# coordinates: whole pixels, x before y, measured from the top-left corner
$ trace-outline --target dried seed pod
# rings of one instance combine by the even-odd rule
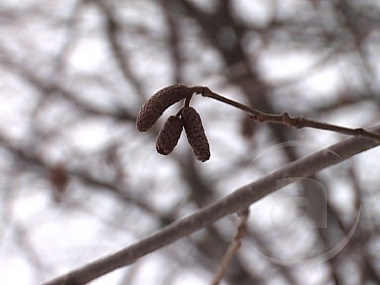
[[[188,140],[189,143],[192,148],[195,155],[197,159],[203,162],[208,160],[210,157],[210,149],[208,141],[206,136],[204,130],[200,116],[194,108],[190,107],[184,107],[181,112],[181,116]]]
[[[141,132],[147,131],[157,120],[168,107],[177,102],[187,97],[192,93],[190,88],[185,85],[181,84],[177,84],[162,89],[157,92],[147,101],[142,106],[136,119],[136,123],[137,129]]]
[[[165,123],[163,127],[157,137],[156,144],[156,148],[157,152],[163,155],[167,155],[171,153],[176,145],[177,145],[179,139],[183,128],[183,124],[181,118],[177,116],[170,116]]]

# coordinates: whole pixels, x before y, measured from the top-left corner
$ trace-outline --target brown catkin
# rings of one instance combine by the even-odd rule
[[[170,116],[165,123],[163,127],[157,137],[156,144],[156,148],[157,152],[163,155],[167,155],[171,153],[176,145],[177,145],[179,139],[183,128],[183,124],[181,118],[177,116]]]
[[[173,104],[191,95],[191,89],[185,85],[181,84],[176,84],[162,89],[157,92],[147,101],[142,106],[136,119],[136,126],[139,131],[142,132],[146,131],[152,127],[152,126],[167,108]]]
[[[188,141],[193,150],[194,153],[197,159],[203,162],[208,160],[210,157],[210,149],[209,145],[202,123],[200,116],[194,108],[190,107],[184,107],[181,112],[181,116],[182,120],[186,133]]]

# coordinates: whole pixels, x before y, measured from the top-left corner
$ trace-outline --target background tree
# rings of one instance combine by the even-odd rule
[[[221,198],[239,187],[303,157],[347,138],[337,133],[310,129],[297,130],[278,124],[259,124],[242,111],[201,96],[194,96],[190,104],[200,113],[211,150],[211,159],[205,163],[197,162],[183,134],[173,153],[167,156],[156,154],[155,140],[167,117],[178,112],[180,105],[170,107],[147,134],[136,131],[135,118],[142,104],[159,89],[178,82],[193,86],[205,86],[227,97],[268,113],[287,113],[352,128],[374,126],[379,120],[379,3],[375,1],[336,0],[236,1],[137,1],[75,0],[69,1],[2,1],[0,8],[0,114],[1,226],[0,283],[39,284],[119,249]],[[225,284],[380,284],[380,272],[378,268],[379,208],[376,203],[379,197],[378,150],[374,149],[294,183],[252,205],[242,246],[229,266],[224,279]],[[211,282],[236,231],[239,215],[231,215],[124,268],[97,279],[93,284],[207,284]]]

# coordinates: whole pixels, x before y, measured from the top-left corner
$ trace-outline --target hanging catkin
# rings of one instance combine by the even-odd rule
[[[197,159],[203,162],[208,160],[210,157],[210,149],[208,141],[206,136],[204,130],[200,116],[194,108],[190,107],[184,107],[181,112],[181,116],[182,120],[186,133],[188,141]]]
[[[143,106],[142,106],[136,119],[136,123],[137,129],[141,132],[147,131],[157,120],[168,107],[177,102],[191,95],[191,90],[185,85],[181,84],[177,84],[165,88],[160,90],[153,95],[149,100],[145,102]]]
[[[156,144],[156,146],[157,152],[163,155],[167,155],[171,153],[176,145],[177,145],[179,139],[183,128],[183,124],[181,118],[177,116],[170,116],[165,123],[163,127],[157,137]]]

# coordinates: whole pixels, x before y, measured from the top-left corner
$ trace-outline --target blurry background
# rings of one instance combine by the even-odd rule
[[[180,103],[168,109],[152,130],[139,134],[135,127],[135,118],[142,103],[159,89],[177,82],[193,85],[204,85],[225,96],[270,113],[284,112],[350,127],[368,127],[379,123],[380,92],[380,2],[375,0],[276,0],[180,1],[160,0],[71,0],[19,1],[1,0],[0,8],[0,284],[38,284],[116,250],[133,242],[293,160],[342,140],[344,135],[309,129],[297,130],[278,125],[255,123],[239,110],[198,95],[191,102],[201,115],[211,147],[211,159],[206,163],[196,162],[183,134],[174,152],[166,157],[155,153],[155,138],[165,119],[180,108]],[[224,284],[380,284],[380,263],[379,150],[374,149],[273,194],[252,206],[248,233],[224,280]],[[231,216],[197,233],[141,259],[133,265],[100,278],[92,284],[209,284],[236,230],[237,216]]]

